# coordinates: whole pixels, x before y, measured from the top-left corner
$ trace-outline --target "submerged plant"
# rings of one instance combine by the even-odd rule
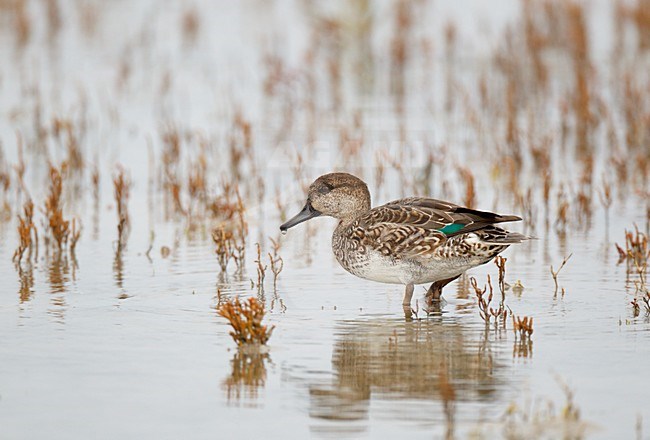
[[[251,345],[265,345],[271,336],[274,326],[269,327],[261,324],[265,314],[264,304],[252,296],[242,303],[239,298],[229,301],[225,301],[220,304],[217,309],[217,313],[228,320],[233,330],[229,333],[238,346]]]

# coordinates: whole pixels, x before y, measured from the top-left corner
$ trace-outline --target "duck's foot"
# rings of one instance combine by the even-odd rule
[[[458,276],[443,280],[435,281],[437,282],[432,283],[425,296],[427,303],[431,303],[440,301],[442,293],[442,289],[448,284],[460,277],[460,274]]]

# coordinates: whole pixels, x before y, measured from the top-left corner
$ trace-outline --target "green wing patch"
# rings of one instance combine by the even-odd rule
[[[465,225],[463,224],[453,223],[455,224],[450,224],[438,230],[443,233],[449,235],[457,232],[465,227]]]

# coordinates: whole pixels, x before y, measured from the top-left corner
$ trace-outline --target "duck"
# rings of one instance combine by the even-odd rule
[[[370,193],[366,182],[349,173],[336,172],[320,176],[309,186],[306,203],[300,212],[279,227],[283,234],[297,225],[320,216],[328,216],[337,219],[338,223],[332,235],[332,250],[337,261],[346,271],[360,278],[377,282],[405,286],[402,306],[410,310],[415,285],[430,284],[425,297],[431,303],[440,303],[443,288],[468,270],[488,262],[513,244],[520,243],[530,238],[520,233],[507,230],[495,225],[500,223],[522,221],[521,217],[501,214],[464,207],[453,203],[426,197],[412,197],[400,199],[372,208]]]

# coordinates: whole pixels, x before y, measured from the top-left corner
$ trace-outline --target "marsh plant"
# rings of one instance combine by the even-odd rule
[[[533,318],[526,316],[522,317],[515,315],[513,311],[506,305],[506,290],[509,287],[505,280],[507,258],[499,256],[493,260],[498,270],[498,287],[501,298],[497,307],[492,307],[492,301],[494,297],[494,290],[490,275],[487,275],[487,282],[482,288],[478,286],[476,278],[470,276],[470,284],[477,300],[479,315],[486,325],[486,329],[493,323],[495,328],[505,329],[508,316],[512,319],[513,330],[515,337],[515,353],[523,354],[523,357],[528,357],[532,350],[532,345],[531,338],[533,331]],[[521,285],[521,281],[517,281],[516,285]]]
[[[647,273],[647,268],[650,262],[650,247],[648,241],[648,236],[644,233],[639,231],[638,227],[635,226],[634,231],[625,230],[625,247],[623,248],[616,243],[615,245],[619,255],[619,263],[625,261],[628,265],[628,270],[636,269],[637,273],[642,276]]]
[[[222,227],[221,227],[212,231],[212,239],[216,247],[215,252],[216,253],[218,262],[222,272],[226,272],[230,260],[234,258],[234,242],[232,234],[228,232]]]
[[[495,326],[500,325],[505,328],[505,324],[508,313],[504,303],[500,302],[499,306],[495,308],[491,306],[494,294],[490,276],[489,274],[487,277],[487,284],[481,289],[478,285],[476,278],[470,276],[470,283],[476,296],[479,310],[479,314],[481,318],[485,323],[486,327],[490,325],[493,318]]]
[[[513,331],[516,337],[520,340],[529,340],[533,333],[533,318],[525,316],[522,317],[512,314]]]
[[[470,283],[477,299],[480,316],[488,327],[493,319],[495,325],[505,329],[506,325],[506,319],[508,314],[512,315],[512,311],[506,306],[505,302],[506,298],[505,294],[506,288],[505,276],[507,259],[498,255],[494,260],[498,270],[498,286],[501,299],[497,308],[491,306],[494,295],[494,290],[492,284],[490,275],[487,276],[487,284],[481,289],[478,285],[476,278],[470,276]]]
[[[576,405],[573,391],[558,378],[558,382],[564,393],[565,399],[564,403],[558,406],[552,401],[548,399],[539,398],[529,402],[513,402],[508,408],[503,416],[503,420],[501,425],[503,438],[514,439],[544,438],[583,439],[596,427],[582,418],[580,408]]]
[[[116,253],[120,254],[126,246],[130,229],[130,218],[128,208],[128,204],[132,183],[125,170],[120,166],[113,178],[114,196],[117,208],[118,223],[117,225],[118,235]]]
[[[617,250],[619,255],[618,265],[625,261],[628,280],[632,282],[635,288],[634,296],[631,302],[633,316],[638,317],[641,312],[641,305],[646,316],[650,316],[650,289],[648,288],[647,279],[648,267],[650,263],[650,248],[647,235],[639,230],[635,225],[634,231],[625,230],[625,247],[615,244]]]
[[[550,270],[554,284],[554,298],[558,297],[557,296],[558,291],[559,287],[558,278],[559,274],[564,267],[572,256],[572,254],[571,254],[566,257],[563,260],[557,270],[554,270],[553,265],[550,266]],[[561,289],[562,295],[562,297],[564,297],[565,291],[564,287]]]
[[[278,288],[277,287],[277,282],[279,275],[282,270],[284,266],[284,262],[282,258],[279,254],[280,243],[272,238],[270,239],[272,246],[272,252],[269,252],[268,255],[269,261],[273,275],[274,275],[273,282],[274,289]]]
[[[243,270],[245,259],[245,239],[242,231],[238,228],[235,232],[226,229],[223,225],[213,230],[212,235],[212,239],[215,246],[215,252],[221,272],[226,272],[231,259],[235,264],[238,271]]]
[[[70,252],[74,252],[78,241],[80,237],[81,230],[76,221],[69,220],[64,217],[63,208],[63,174],[64,166],[59,168],[50,165],[49,172],[49,184],[48,193],[44,204],[43,211],[45,217],[44,224],[45,228],[48,233],[45,237],[45,244],[48,251],[51,247],[55,253],[60,254],[69,246]]]
[[[34,209],[34,205],[31,199],[24,203],[23,212],[23,216],[19,215],[18,218],[19,223],[18,226],[19,244],[13,255],[13,261],[19,265],[23,258],[25,251],[28,250],[27,259],[30,262],[32,258],[33,250],[38,247],[38,233],[35,225],[33,221]]]
[[[266,276],[266,271],[268,266],[262,263],[262,258],[261,247],[259,243],[255,243],[257,255],[257,259],[253,261],[256,263],[257,276],[257,280],[256,285],[259,290],[263,290],[264,280]],[[252,280],[251,279],[251,284],[254,284]],[[271,260],[272,265],[274,260]]]
[[[265,315],[265,308],[263,303],[256,298],[251,297],[242,302],[238,298],[228,301],[223,301],[218,305],[217,310],[218,315],[227,319],[232,328],[230,335],[239,347],[252,345],[256,346],[265,345],[268,341],[273,331],[274,326],[269,327],[262,324],[263,319]]]

